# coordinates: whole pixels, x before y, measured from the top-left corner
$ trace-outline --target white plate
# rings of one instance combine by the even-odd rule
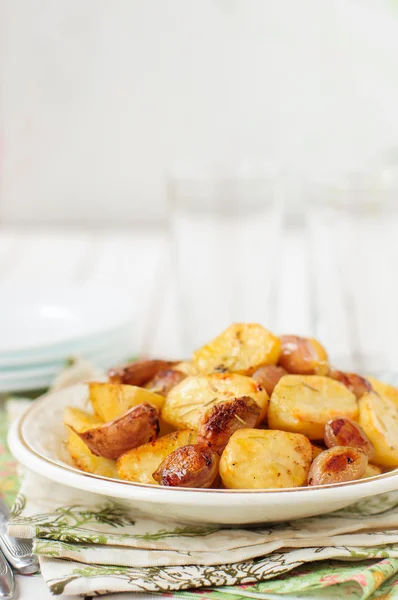
[[[74,343],[93,339],[106,333],[118,330],[131,320],[132,308],[131,300],[127,295],[108,288],[88,286],[79,287],[39,289],[6,287],[0,288],[0,356],[3,360],[14,357],[18,353],[26,354],[43,350],[65,350],[64,346]]]
[[[88,394],[87,385],[77,385],[46,396],[34,402],[22,418],[12,426],[9,435],[9,445],[15,457],[26,467],[51,480],[82,490],[123,500],[152,516],[197,523],[215,523],[223,525],[241,525],[289,520],[322,514],[343,508],[363,498],[398,489],[398,475],[396,471],[364,480],[326,486],[295,488],[282,490],[217,490],[181,488],[177,489],[126,482],[81,472],[72,466],[65,450],[65,432],[62,420],[65,405],[84,407]]]

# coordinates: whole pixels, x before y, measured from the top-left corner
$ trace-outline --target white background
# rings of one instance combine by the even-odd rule
[[[283,163],[290,170],[314,173],[352,167],[398,141],[398,6],[390,0],[0,0],[0,122],[1,126],[0,171],[0,223],[118,224],[136,220],[161,219],[166,215],[165,175],[176,158],[207,159],[264,156]]]

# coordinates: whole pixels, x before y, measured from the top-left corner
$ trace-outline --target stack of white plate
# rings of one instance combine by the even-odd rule
[[[68,359],[75,357],[83,357],[105,369],[123,362],[129,358],[135,350],[132,338],[133,327],[132,316],[133,312],[131,300],[126,295],[107,288],[82,286],[74,288],[37,289],[16,287],[0,287],[0,393],[41,389],[49,386],[64,367]]]

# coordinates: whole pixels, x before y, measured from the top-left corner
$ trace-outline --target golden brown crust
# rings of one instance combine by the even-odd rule
[[[329,420],[325,425],[325,434],[324,438],[326,446],[329,448],[336,446],[346,446],[360,448],[367,454],[370,460],[374,457],[375,453],[374,448],[366,434],[358,424],[350,419],[343,417],[340,417]]]
[[[83,441],[94,455],[98,456],[102,456],[109,459],[116,459],[126,452],[141,445],[155,440],[159,431],[158,414],[156,408],[147,403],[143,403],[132,408],[122,415],[114,420],[80,432],[72,427],[71,428]]]
[[[365,452],[359,448],[340,446],[335,446],[324,451],[316,457],[311,466],[308,478],[308,486],[332,484],[361,479],[365,473],[368,462],[368,458]]]
[[[227,444],[229,439],[234,432],[243,428],[253,428],[257,423],[261,410],[257,403],[250,396],[244,396],[230,401],[220,403],[213,406],[204,414],[198,429],[198,443],[202,442],[210,445],[217,453],[221,454]]]
[[[176,361],[169,361],[155,359],[151,360],[141,360],[117,367],[111,368],[108,372],[109,381],[112,383],[119,383],[133,385],[141,387],[150,381],[159,371],[168,369],[177,364]]]
[[[212,486],[219,474],[219,457],[217,453],[208,446],[204,444],[193,444],[180,447],[165,458],[158,468],[153,474],[153,478],[161,485],[165,486],[178,487],[208,488]]]

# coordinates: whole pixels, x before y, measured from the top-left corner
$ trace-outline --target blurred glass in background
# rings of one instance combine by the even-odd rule
[[[184,353],[188,353],[210,339],[233,321],[258,321],[264,323],[272,322],[273,293],[277,271],[283,205],[277,170],[275,166],[255,161],[247,161],[236,165],[206,165],[192,164],[175,168],[169,179],[172,262],[175,272]]]
[[[396,367],[397,325],[396,267],[398,263],[398,153],[391,151],[382,155],[362,170],[329,184],[314,184],[308,188],[307,218],[310,250],[309,256],[312,267],[316,310],[316,333],[331,346],[343,362],[350,357],[351,366],[358,369],[378,371]]]

